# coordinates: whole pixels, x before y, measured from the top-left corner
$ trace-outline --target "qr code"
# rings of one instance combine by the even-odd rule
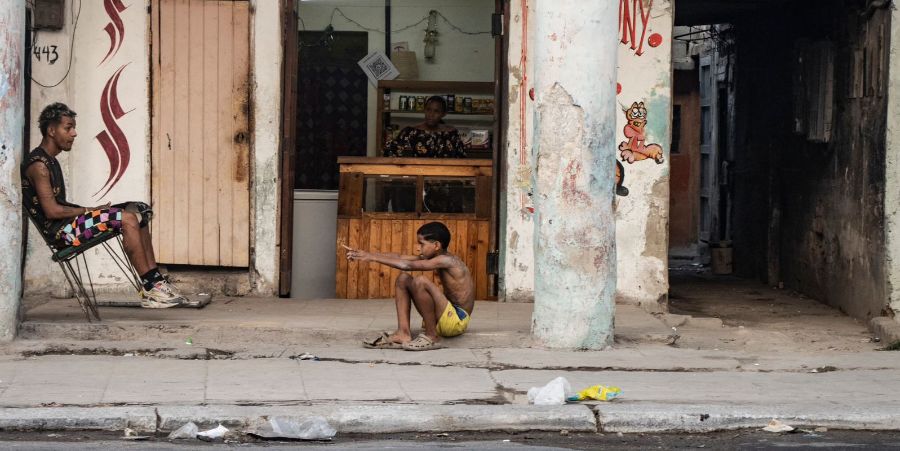
[[[382,59],[378,58],[366,64],[370,71],[376,79],[379,79],[391,70],[388,66]]]

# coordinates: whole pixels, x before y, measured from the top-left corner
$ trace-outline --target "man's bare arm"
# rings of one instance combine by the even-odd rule
[[[45,216],[49,219],[60,219],[71,218],[86,213],[88,209],[84,207],[77,207],[62,205],[57,202],[52,189],[49,170],[46,165],[40,162],[32,163],[25,173],[29,179],[36,190],[38,195],[38,200]]]
[[[412,261],[418,260],[422,259],[418,256],[398,254],[399,253],[368,253],[372,255],[377,254],[385,257],[402,259]],[[349,255],[349,252],[360,252],[360,250],[352,248],[341,243],[341,246],[347,250]]]
[[[424,259],[408,260],[379,253],[371,253],[363,251],[350,251],[347,255],[349,260],[372,261],[386,265],[404,271],[425,271],[448,268],[452,267],[453,263],[452,259],[444,255],[441,255],[431,259]]]

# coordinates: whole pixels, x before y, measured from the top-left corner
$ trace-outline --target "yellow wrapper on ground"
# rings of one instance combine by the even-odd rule
[[[603,401],[609,401],[619,396],[623,393],[619,387],[610,387],[599,385],[595,385],[583,390],[568,398],[568,401],[582,401],[588,399]]]

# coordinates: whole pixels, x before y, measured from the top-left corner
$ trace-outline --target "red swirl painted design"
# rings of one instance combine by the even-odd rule
[[[101,65],[117,53],[123,43],[125,36],[125,26],[120,14],[127,8],[122,2],[122,0],[104,0],[104,8],[111,21],[104,28],[110,39],[110,46],[108,52],[100,63]]]
[[[100,197],[104,196],[118,183],[128,166],[130,159],[130,148],[127,138],[116,122],[130,111],[124,111],[118,99],[117,85],[120,76],[127,64],[121,67],[107,80],[100,98],[100,110],[105,129],[95,136],[107,155],[110,165],[110,170],[108,178],[105,183],[94,195],[103,192]]]

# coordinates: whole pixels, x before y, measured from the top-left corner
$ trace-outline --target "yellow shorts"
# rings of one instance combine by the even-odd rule
[[[448,304],[438,321],[437,326],[437,334],[443,337],[451,337],[459,335],[466,331],[470,319],[470,315],[466,313],[464,309],[455,306],[448,302]]]

